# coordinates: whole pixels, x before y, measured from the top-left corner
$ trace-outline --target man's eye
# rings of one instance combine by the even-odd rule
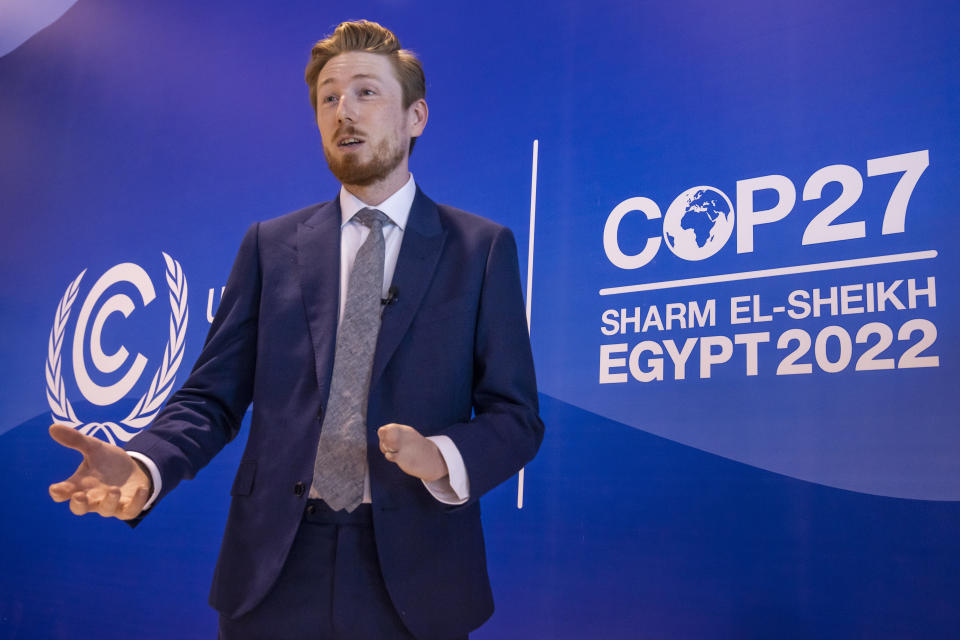
[[[329,95],[325,97],[321,100],[325,103],[331,103],[336,102],[337,98],[335,95]]]
[[[360,95],[365,96],[371,96],[376,94],[375,90],[369,89],[363,89],[360,91]]]

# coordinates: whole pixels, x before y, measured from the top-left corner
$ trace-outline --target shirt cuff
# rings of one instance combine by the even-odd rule
[[[450,437],[443,435],[428,437],[438,448],[448,469],[448,475],[433,482],[422,482],[434,498],[442,503],[450,505],[460,505],[466,503],[470,497],[469,481],[462,456]]]
[[[131,451],[127,451],[128,455],[143,464],[150,472],[152,482],[153,492],[144,506],[143,511],[145,511],[151,507],[156,500],[161,490],[161,482],[159,470],[153,460],[146,456],[138,452]]]

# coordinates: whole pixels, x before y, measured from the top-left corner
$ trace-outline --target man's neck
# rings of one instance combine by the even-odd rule
[[[343,184],[345,189],[368,206],[376,206],[382,203],[404,186],[409,178],[409,172],[405,166],[393,172],[386,178],[373,184],[364,186]]]

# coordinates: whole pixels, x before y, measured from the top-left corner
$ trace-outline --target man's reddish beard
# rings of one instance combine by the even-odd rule
[[[387,178],[402,162],[409,147],[402,143],[392,146],[390,139],[385,138],[373,149],[372,156],[369,162],[363,163],[352,154],[346,154],[340,158],[334,157],[324,144],[323,150],[329,169],[342,184],[361,186],[369,186]],[[358,131],[352,127],[342,130],[338,130],[333,137],[335,141],[344,135],[358,135]]]

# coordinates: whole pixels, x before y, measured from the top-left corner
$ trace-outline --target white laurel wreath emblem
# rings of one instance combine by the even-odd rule
[[[45,371],[46,379],[46,393],[53,420],[72,427],[87,435],[102,433],[110,443],[126,442],[152,421],[172,391],[178,369],[182,361],[188,317],[187,300],[187,282],[179,262],[162,252],[165,263],[171,313],[169,321],[169,335],[160,366],[154,375],[149,387],[128,415],[117,423],[112,421],[102,422],[84,422],[78,418],[66,393],[61,367],[61,355],[66,325],[79,289],[80,282],[87,270],[82,271],[68,286],[59,303],[49,338]]]

